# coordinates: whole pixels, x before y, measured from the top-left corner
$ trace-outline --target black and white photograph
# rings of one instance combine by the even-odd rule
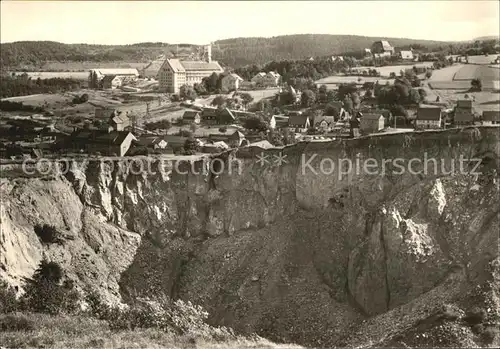
[[[0,9],[0,349],[266,349],[499,348],[500,341],[500,0],[232,1],[39,1],[3,0]]]

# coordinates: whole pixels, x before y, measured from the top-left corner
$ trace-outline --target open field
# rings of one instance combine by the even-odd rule
[[[354,71],[366,71],[370,69],[374,69],[378,71],[381,75],[383,77],[389,77],[392,72],[393,72],[397,75],[399,75],[401,70],[404,70],[413,68],[413,66],[420,67],[425,67],[425,68],[433,66],[433,62],[415,62],[414,64],[404,65],[397,65],[378,67],[371,66],[367,66],[355,67],[351,69]]]
[[[467,80],[471,80],[475,78],[476,78],[476,73],[479,68],[481,68],[477,66],[468,64],[470,65],[465,65],[460,68],[455,74],[453,78],[454,81]]]
[[[500,54],[492,54],[487,56],[481,55],[468,56],[468,59],[470,64],[474,64],[487,65],[492,63],[499,55]],[[455,59],[459,55],[449,55],[445,57],[447,58],[451,58]],[[462,61],[465,62],[465,58],[462,54]]]
[[[452,81],[455,75],[464,65],[460,64],[454,64],[454,65],[444,68],[437,70],[433,70],[431,78],[430,76],[429,82],[433,83],[437,82],[446,81]]]
[[[241,93],[249,93],[254,99],[253,103],[254,102],[258,102],[262,99],[268,98],[273,96],[278,92],[278,88],[267,88],[269,89],[255,90],[245,91],[241,91]]]
[[[484,65],[470,65],[457,64],[438,70],[434,70],[432,75],[429,81],[429,85],[434,89],[443,89],[466,90],[470,88],[470,81],[475,78],[481,79],[484,90],[495,90],[499,89],[500,74],[500,70]]]
[[[387,84],[385,83],[393,84],[395,79],[387,79],[379,77],[375,77],[353,76],[337,76],[333,76],[327,77],[314,82],[318,85],[325,84],[329,88],[335,88],[338,84],[355,83],[361,85],[367,82],[374,82],[378,81],[380,85],[381,84]]]
[[[468,59],[470,64],[474,64],[487,65],[496,59],[495,58],[499,55],[490,55],[486,56],[482,55],[480,56],[469,56]]]

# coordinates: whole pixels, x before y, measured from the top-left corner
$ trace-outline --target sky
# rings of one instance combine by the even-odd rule
[[[105,44],[129,44],[143,42],[155,42],[205,44],[222,39],[240,37],[268,37],[293,34],[344,34],[380,37],[398,37],[450,41],[470,40],[482,36],[499,35],[500,0],[452,1],[303,1],[88,1],[1,1],[1,24],[0,39],[1,43],[17,41],[46,40],[68,43]]]

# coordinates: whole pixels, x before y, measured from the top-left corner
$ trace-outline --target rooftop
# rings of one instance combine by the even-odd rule
[[[209,62],[199,61],[180,61],[180,63],[185,70],[186,71],[196,71],[205,70],[224,71],[221,67],[218,62],[214,61]]]
[[[465,99],[463,100],[458,100],[457,103],[457,107],[462,108],[472,108],[472,100]]]
[[[105,69],[99,68],[97,69],[91,69],[90,72],[94,72],[101,75],[133,75],[138,76],[139,74],[137,70],[138,69],[126,68],[109,68]]]
[[[366,114],[362,114],[361,120],[378,120],[381,116],[383,119],[383,115],[380,113],[364,113]]]
[[[308,119],[308,116],[304,115],[293,115],[289,117],[289,125],[298,125],[305,126]]]
[[[483,120],[486,121],[493,121],[500,122],[500,111],[493,111],[489,110],[491,111],[483,111]]]

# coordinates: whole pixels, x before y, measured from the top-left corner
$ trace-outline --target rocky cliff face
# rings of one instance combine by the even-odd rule
[[[403,321],[397,310],[423,315],[439,303],[449,302],[489,279],[488,266],[498,257],[499,193],[497,169],[500,151],[498,128],[484,127],[413,134],[396,134],[338,142],[301,144],[260,154],[247,150],[217,157],[224,170],[218,177],[201,173],[205,166],[201,160],[181,163],[177,169],[170,163],[149,162],[155,173],[134,170],[139,161],[123,171],[113,162],[79,162],[65,174],[48,178],[2,178],[1,191],[0,276],[15,284],[30,275],[43,256],[60,262],[79,284],[94,287],[113,302],[133,294],[153,294],[162,292],[203,304],[211,312],[213,323],[229,325],[242,332],[258,332],[273,339],[320,345],[349,345],[365,337],[373,341],[374,335],[399,326],[412,326],[413,317]],[[67,236],[63,244],[42,245],[34,231],[36,224],[52,224]],[[466,159],[481,158],[480,175],[470,174],[476,162],[465,163],[460,174],[459,160],[462,155]],[[266,155],[273,164],[264,166],[255,160],[257,155]],[[382,319],[371,326],[363,326],[368,319]],[[274,161],[279,155],[285,161],[280,165]],[[345,333],[358,333],[356,341]],[[354,169],[348,172],[348,159]],[[455,173],[449,173],[453,162]]]

